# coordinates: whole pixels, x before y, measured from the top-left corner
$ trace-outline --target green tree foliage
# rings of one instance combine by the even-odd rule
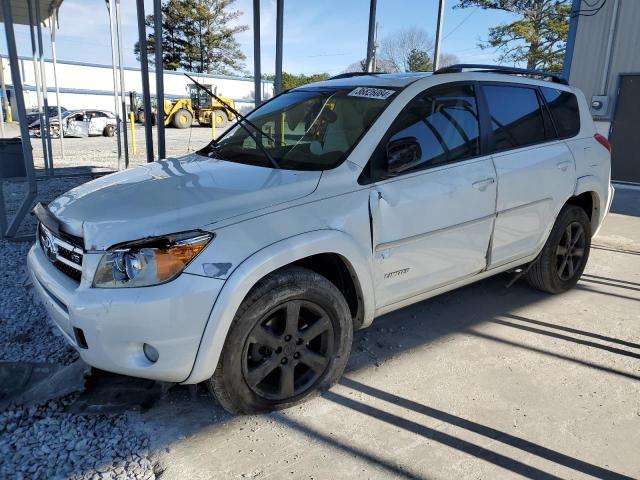
[[[163,21],[163,68],[169,70],[176,70],[180,68],[189,71],[204,73],[231,74],[244,68],[243,62],[245,58],[234,35],[247,30],[247,25],[231,25],[232,21],[238,18],[242,13],[230,8],[236,0],[165,0],[162,7]],[[147,39],[150,64],[154,62],[153,55],[155,51],[155,35],[150,33]],[[146,25],[153,33],[154,16],[150,15],[146,17]],[[135,43],[134,52],[139,56],[139,42]]]
[[[563,63],[569,26],[569,17],[571,9],[570,0],[460,0],[457,8],[467,8],[471,7],[500,10],[520,16],[521,18],[511,23],[490,27],[488,40],[480,44],[481,48],[495,47],[500,51],[499,61],[506,63],[526,63],[527,68],[551,71],[561,71]]]
[[[416,49],[415,48],[410,51],[407,59],[407,63],[408,71],[415,72],[423,72],[430,71],[434,68],[430,57],[427,51]]]
[[[327,73],[320,73],[307,75],[303,74],[294,74],[283,72],[282,76],[283,78],[283,89],[286,90],[292,89],[309,83],[317,82],[329,79],[330,75]],[[263,75],[263,79],[274,81],[276,77],[273,75]]]

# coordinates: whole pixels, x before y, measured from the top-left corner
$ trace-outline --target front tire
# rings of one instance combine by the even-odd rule
[[[292,267],[272,273],[260,281],[247,296],[238,310],[230,328],[219,362],[213,376],[206,382],[210,391],[227,411],[234,414],[242,413],[251,414],[287,408],[305,401],[335,384],[343,373],[351,348],[353,329],[349,308],[341,292],[325,277],[304,268]]]
[[[173,126],[179,129],[183,129],[191,127],[193,119],[192,115],[188,110],[184,109],[179,109],[174,115],[172,121]]]
[[[565,292],[576,285],[585,269],[590,251],[591,239],[591,226],[588,216],[582,208],[574,205],[565,205],[561,211],[542,251],[527,273],[527,279],[530,285],[537,289],[554,294]]]

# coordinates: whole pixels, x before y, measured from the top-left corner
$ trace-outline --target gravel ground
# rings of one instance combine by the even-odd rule
[[[153,454],[149,449],[149,438],[140,428],[139,413],[129,412],[125,414],[84,416],[66,412],[66,407],[76,399],[77,394],[35,406],[10,408],[0,413],[0,478],[49,479],[153,479],[160,470]],[[0,241],[0,262],[5,273],[0,278],[0,361],[17,361],[68,364],[79,358],[76,351],[67,345],[64,339],[51,323],[45,310],[34,297],[26,271],[25,259],[32,242],[16,242]],[[49,201],[78,184],[87,181],[89,177],[42,180],[38,182],[38,201]],[[25,185],[21,182],[4,182],[4,189],[10,215],[14,212],[23,197]],[[20,233],[33,233],[36,221],[28,215],[20,229]]]
[[[117,145],[115,136],[111,138],[99,136],[84,138],[67,138],[63,139],[65,156],[62,160],[60,142],[56,139],[52,139],[52,145],[54,157],[54,167],[65,169],[70,167],[85,166],[113,169],[117,169]],[[165,135],[167,156],[179,156],[198,150],[211,141],[213,132],[208,128],[196,126],[188,129],[165,128]],[[146,163],[146,156],[145,135],[143,126],[136,124],[135,131],[137,152],[134,156],[131,141],[131,131],[129,128],[129,141],[130,165],[140,165]],[[42,140],[38,138],[31,138],[35,167],[44,168]],[[6,125],[5,138],[20,136],[18,124]],[[154,151],[157,155],[157,141],[156,130],[154,127],[153,131],[154,145]]]

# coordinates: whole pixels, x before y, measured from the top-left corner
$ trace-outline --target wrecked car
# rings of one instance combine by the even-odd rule
[[[70,111],[65,111],[62,115],[63,133],[65,137],[77,137],[100,136],[112,137],[115,133],[117,126],[117,120],[115,115],[111,112],[100,110],[74,110]],[[60,123],[56,112],[56,116],[49,118],[50,129],[52,138],[58,138],[60,135]],[[41,135],[40,128],[40,120],[38,119],[29,125],[29,128],[37,138]]]
[[[608,211],[612,197],[609,143],[596,130],[583,93],[550,74],[484,66],[482,73],[455,66],[431,73],[347,74],[290,90],[264,103],[200,151],[178,158],[166,159],[96,179],[66,193],[47,205],[37,205],[37,241],[28,254],[28,265],[36,291],[59,329],[90,366],[122,374],[185,384],[203,383],[230,413],[255,413],[290,407],[330,387],[340,378],[349,357],[354,330],[369,327],[376,317],[502,272],[515,271],[543,292],[559,294],[575,286],[586,265],[592,240]]]

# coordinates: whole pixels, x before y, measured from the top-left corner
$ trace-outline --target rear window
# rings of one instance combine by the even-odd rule
[[[559,138],[568,138],[577,135],[580,129],[580,120],[578,104],[576,96],[572,93],[547,87],[542,87],[541,90],[551,113]]]
[[[497,152],[539,143],[545,141],[545,126],[541,108],[536,91],[530,87],[486,85],[483,87],[488,104],[493,135],[493,152]]]

